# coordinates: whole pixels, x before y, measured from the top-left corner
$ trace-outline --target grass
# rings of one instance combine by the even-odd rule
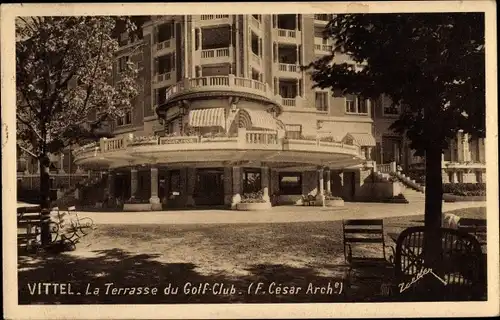
[[[260,282],[266,285],[275,282],[285,286],[308,287],[309,283],[327,286],[346,277],[341,221],[322,222],[259,224],[182,225],[102,225],[82,240],[75,252],[49,256],[19,256],[19,303],[182,303],[261,302],[330,302],[352,299],[359,301],[368,301],[381,290],[372,284],[349,293],[349,297],[340,294],[324,295],[308,295],[304,293],[297,295],[249,295],[246,290],[250,284]],[[42,281],[72,283],[76,289],[83,292],[87,285],[103,288],[110,282],[123,286],[156,286],[162,290],[169,283],[181,287],[186,283],[223,283],[228,286],[235,285],[243,294],[229,295],[201,295],[149,296],[145,297],[98,295],[29,295],[27,284]],[[384,218],[385,231],[398,233],[410,226],[423,224],[423,216]],[[469,208],[452,212],[463,217],[485,217],[485,208]],[[361,255],[381,254],[380,247],[360,247]]]

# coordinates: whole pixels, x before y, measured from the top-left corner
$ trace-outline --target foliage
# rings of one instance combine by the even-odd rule
[[[407,134],[412,146],[421,156],[429,144],[436,144],[443,149],[447,147],[446,138],[454,138],[459,129],[483,137],[485,133],[485,66],[484,43],[484,15],[480,13],[434,13],[412,14],[369,14],[337,15],[325,28],[325,37],[333,37],[335,45],[334,53],[314,61],[305,68],[312,68],[312,77],[319,88],[331,88],[344,94],[355,94],[366,98],[377,99],[383,94],[392,100],[393,106],[404,105],[402,114],[392,127],[395,131]],[[354,68],[351,63],[334,63],[335,52],[348,54],[354,63],[362,65],[361,70]],[[424,111],[430,116],[428,121],[424,119]]]
[[[242,195],[241,199],[241,203],[263,203],[267,202],[263,199],[263,192],[261,191],[257,191],[259,192],[246,193]]]
[[[149,199],[142,199],[134,198],[130,198],[123,202],[126,204],[150,204]]]
[[[443,185],[443,193],[448,193],[461,196],[486,196],[486,183],[448,183]]]
[[[55,153],[72,144],[78,143],[85,138],[91,138],[99,134],[99,130],[105,122],[123,114],[124,110],[130,107],[138,92],[137,77],[137,67],[130,61],[119,77],[114,77],[113,70],[116,59],[115,55],[118,49],[118,40],[112,36],[118,18],[101,16],[68,16],[66,17],[39,17],[19,18],[16,22],[16,63],[17,127],[18,140],[21,147],[35,157],[41,158],[48,153]],[[135,29],[133,25],[124,21],[130,31]]]

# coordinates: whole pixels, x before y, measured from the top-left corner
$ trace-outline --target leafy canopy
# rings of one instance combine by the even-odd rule
[[[394,106],[405,106],[398,120],[394,122],[391,128],[397,132],[406,134],[411,142],[411,146],[420,154],[430,146],[436,146],[445,149],[447,138],[455,137],[459,129],[483,138],[485,134],[485,88],[484,13],[430,13],[414,14],[348,14],[338,15],[326,26],[324,36],[334,40],[334,52],[309,64],[304,68],[311,69],[312,78],[316,83],[315,87],[331,88],[344,94],[354,94],[373,99],[384,95],[391,99]],[[356,64],[360,64],[363,68],[354,68],[348,63],[335,63],[335,53],[348,54]],[[428,115],[424,121],[424,113]]]
[[[117,21],[128,30],[134,30],[134,26],[126,19],[100,16],[76,17],[40,17],[18,18],[16,22],[16,83],[17,105],[17,125],[18,143],[22,149],[36,157],[40,157],[51,152],[57,152],[66,147],[94,134],[103,122],[123,114],[124,110],[131,107],[132,100],[138,95],[137,67],[130,62],[116,80],[113,76],[113,66],[116,61],[116,53],[118,49],[118,40],[113,35],[116,31]]]

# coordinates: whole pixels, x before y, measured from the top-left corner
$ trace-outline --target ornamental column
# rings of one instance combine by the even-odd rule
[[[149,200],[151,207],[152,210],[161,210],[162,208],[160,199],[158,196],[158,168],[155,166],[151,166],[150,171],[151,171],[150,176],[151,174],[151,196]]]
[[[263,194],[263,200],[266,202],[270,202],[269,191],[269,167],[267,167],[263,166],[261,169],[261,186]]]
[[[325,202],[324,187],[324,172],[323,168],[319,168],[318,171],[319,189],[319,195],[321,200],[322,206],[325,206]]]
[[[326,172],[326,192],[327,194],[331,194],[331,173],[330,169],[327,169]]]
[[[130,181],[131,185],[130,190],[131,199],[135,199],[137,194],[138,184],[138,172],[136,168],[132,168],[130,172],[131,179]]]
[[[232,168],[232,186],[233,194],[231,202],[231,209],[235,210],[236,209],[236,205],[241,202],[241,194],[240,196],[241,188],[241,168],[236,166]]]

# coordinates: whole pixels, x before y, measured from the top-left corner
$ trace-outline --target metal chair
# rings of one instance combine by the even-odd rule
[[[485,298],[486,291],[486,268],[484,256],[479,243],[474,236],[458,230],[445,228],[438,229],[440,234],[437,238],[441,244],[440,253],[431,270],[425,263],[424,245],[425,230],[424,226],[406,228],[397,239],[394,261],[395,269],[395,277],[392,292],[394,300],[413,301],[425,301],[429,299],[434,300],[438,297],[442,301],[480,300]]]

